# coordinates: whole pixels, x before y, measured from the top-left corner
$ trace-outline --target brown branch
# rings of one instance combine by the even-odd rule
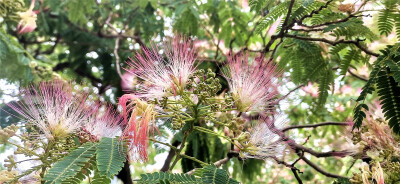
[[[292,168],[291,170],[293,173],[295,177],[299,184],[303,184],[302,180],[301,179],[298,174],[296,169]]]
[[[359,48],[359,49],[363,51],[367,54],[377,57],[380,55],[378,54],[373,52],[364,47],[360,44],[361,41],[365,41],[360,39],[354,40],[347,40],[341,39],[337,41],[334,41],[323,38],[318,38],[304,37],[296,35],[285,34],[284,36],[290,38],[309,41],[317,41],[327,43],[334,46],[341,43],[348,44],[352,44]]]
[[[292,28],[289,30],[295,31],[310,32],[312,32],[323,31],[322,27],[321,29],[298,29]]]
[[[359,17],[361,16],[356,16],[352,14],[351,14],[347,17],[336,21],[326,22],[321,24],[313,25],[306,25],[302,23],[299,23],[300,26],[308,28],[316,28],[326,26],[328,25],[340,23],[348,21],[351,18],[355,17]]]
[[[322,126],[333,125],[348,126],[349,124],[345,122],[324,122],[315,124],[297,125],[294,125],[286,127],[281,130],[283,132],[285,132],[292,129],[310,128],[314,128]]]
[[[324,170],[306,158],[305,157],[298,154],[301,159],[317,171],[324,175],[328,177],[337,178],[346,178],[348,177],[341,176],[336,174],[330,173]]]
[[[288,92],[288,93],[277,100],[278,102],[286,98],[292,93],[300,88],[304,86],[304,84],[300,85],[293,89]]]
[[[348,72],[354,77],[363,81],[367,82],[368,80],[368,79],[358,75],[353,72],[349,69],[348,68]]]
[[[160,171],[165,172],[167,172],[169,170],[170,166],[170,164],[175,155],[175,151],[174,149],[170,149],[170,150],[162,168],[161,167]],[[176,147],[180,145],[181,143],[180,141],[176,141],[172,143],[173,144],[171,145]]]

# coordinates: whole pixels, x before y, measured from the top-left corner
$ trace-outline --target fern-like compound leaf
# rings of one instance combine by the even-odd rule
[[[395,25],[397,37],[398,40],[400,40],[400,9],[397,13],[397,14],[394,15]]]
[[[249,3],[249,4],[251,11],[256,10],[254,11],[258,12],[264,8],[264,7],[270,3],[271,3],[271,0],[250,0]]]
[[[99,143],[99,144],[96,151],[96,157],[97,165],[100,175],[104,175],[109,178],[113,176],[119,172],[122,168],[124,166],[124,162],[126,161],[125,147],[124,143],[117,138],[113,138],[103,137]]]
[[[351,61],[357,61],[359,59],[360,55],[360,54],[359,50],[353,48],[349,50],[348,51],[344,57],[344,58],[340,64],[341,73],[339,74],[344,75],[346,74],[349,67],[351,63]]]
[[[317,105],[317,109],[322,109],[325,104],[329,95],[330,85],[332,82],[333,75],[331,71],[329,70],[325,70],[324,74],[322,74],[320,79],[319,81],[319,85],[318,89],[319,93]]]
[[[394,17],[391,10],[389,9],[385,9],[381,11],[380,11],[379,15],[378,24],[378,28],[381,35],[386,35],[386,36],[392,32],[394,25],[394,21],[392,18]]]
[[[286,1],[286,2],[281,3],[271,10],[267,16],[265,16],[256,29],[256,33],[261,34],[264,30],[275,22],[280,17],[284,15],[288,10],[289,5],[290,1]]]
[[[365,104],[360,104],[354,109],[354,113],[353,122],[354,120],[353,131],[356,128],[360,128],[362,124],[363,119],[367,116],[366,115],[364,111],[361,109],[364,109],[368,111],[369,109],[367,105]]]
[[[239,184],[239,182],[229,177],[229,176],[228,172],[222,169],[218,169],[216,166],[212,165],[208,165],[198,170],[197,169],[195,174],[203,176],[202,177],[202,183],[207,184]]]
[[[141,179],[139,180],[138,181],[139,184],[160,184],[165,183],[184,184],[198,184],[202,183],[201,180],[192,175],[184,174],[174,174],[161,172],[158,172],[154,173],[149,173],[143,174],[141,175]]]
[[[45,184],[59,184],[66,180],[71,178],[75,176],[76,174],[82,170],[82,166],[83,168],[95,154],[97,143],[91,143],[89,142],[71,152],[59,161],[55,163],[53,167],[52,168],[48,170],[43,179],[45,182]]]
[[[397,83],[400,83],[400,62],[397,63],[392,60],[387,60],[384,64],[390,68],[390,71],[394,79]],[[399,62],[400,60],[400,55],[399,57]]]
[[[398,82],[395,81],[393,77],[389,75],[389,70],[385,71],[381,71],[377,80],[377,86],[379,98],[380,98],[382,107],[386,120],[389,121],[389,125],[393,130],[396,134],[400,134],[400,87],[398,86]]]

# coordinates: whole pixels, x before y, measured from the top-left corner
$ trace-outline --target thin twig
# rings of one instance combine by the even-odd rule
[[[286,127],[281,130],[283,132],[285,132],[292,129],[310,128],[314,128],[322,126],[332,125],[347,126],[349,125],[349,123],[343,122],[323,122],[321,123],[314,124],[298,125],[294,125]]]
[[[290,38],[309,41],[315,41],[327,43],[334,46],[341,43],[348,44],[352,44],[359,48],[359,49],[363,51],[367,54],[377,57],[380,55],[378,54],[373,52],[362,46],[360,42],[365,40],[358,39],[356,40],[347,40],[341,39],[337,41],[334,41],[323,38],[318,38],[306,37],[295,35],[286,34],[283,36]]]
[[[120,58],[118,53],[119,45],[119,44],[121,37],[117,37],[115,41],[114,53],[116,62],[116,66],[117,72],[121,79],[124,80],[125,80],[122,75],[120,67]]]

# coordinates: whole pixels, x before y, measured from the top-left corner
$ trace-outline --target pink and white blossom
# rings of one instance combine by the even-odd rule
[[[253,126],[250,132],[250,137],[247,144],[251,147],[246,148],[245,158],[255,158],[264,160],[273,157],[279,158],[286,154],[287,150],[287,144],[281,140],[280,132],[281,134],[280,129],[287,123],[285,118],[283,116],[279,116],[275,115],[276,116],[264,117],[260,118],[257,124]]]
[[[278,94],[278,89],[279,84],[278,79],[281,73],[277,71],[276,66],[272,61],[264,62],[263,56],[256,58],[254,62],[250,63],[248,59],[248,54],[243,55],[238,53],[236,56],[228,56],[228,66],[226,70],[223,70],[223,76],[227,79],[231,93],[237,108],[240,112],[253,111],[259,111],[271,109],[277,103],[274,99]]]
[[[38,89],[32,86],[22,90],[22,96],[20,101],[8,104],[11,108],[21,116],[27,122],[37,126],[42,133],[44,133],[47,138],[51,139],[64,137],[78,130],[87,122],[90,111],[85,108],[85,102],[88,94],[80,93],[80,95],[74,95],[73,90],[70,83],[65,83],[62,81],[55,81],[51,82],[43,82],[38,85]]]
[[[86,124],[83,125],[83,130],[91,135],[95,140],[99,140],[103,137],[113,138],[122,134],[121,126],[123,119],[119,112],[115,110],[112,106],[113,105],[105,105],[97,104],[94,108],[89,119]]]
[[[143,53],[137,55],[127,64],[131,66],[127,71],[148,83],[150,85],[144,85],[143,89],[139,91],[138,95],[142,97],[156,98],[180,94],[184,88],[189,77],[194,71],[196,67],[194,65],[197,55],[196,50],[193,46],[193,42],[186,38],[177,36],[173,39],[163,43],[163,52],[165,53],[166,59],[160,54],[160,50],[156,45],[151,48],[142,48]]]

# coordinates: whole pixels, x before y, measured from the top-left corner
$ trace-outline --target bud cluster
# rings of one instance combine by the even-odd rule
[[[19,128],[15,125],[11,125],[7,127],[3,129],[2,130],[0,126],[0,144],[3,144],[7,142],[9,138],[15,135],[18,129]]]
[[[186,87],[189,90],[193,88],[193,94],[197,95],[199,98],[203,99],[210,98],[215,96],[217,92],[221,90],[221,85],[219,80],[216,76],[216,73],[214,72],[210,69],[207,70],[207,74],[203,69],[200,69],[196,71],[195,70],[194,74],[189,77],[188,83]]]

